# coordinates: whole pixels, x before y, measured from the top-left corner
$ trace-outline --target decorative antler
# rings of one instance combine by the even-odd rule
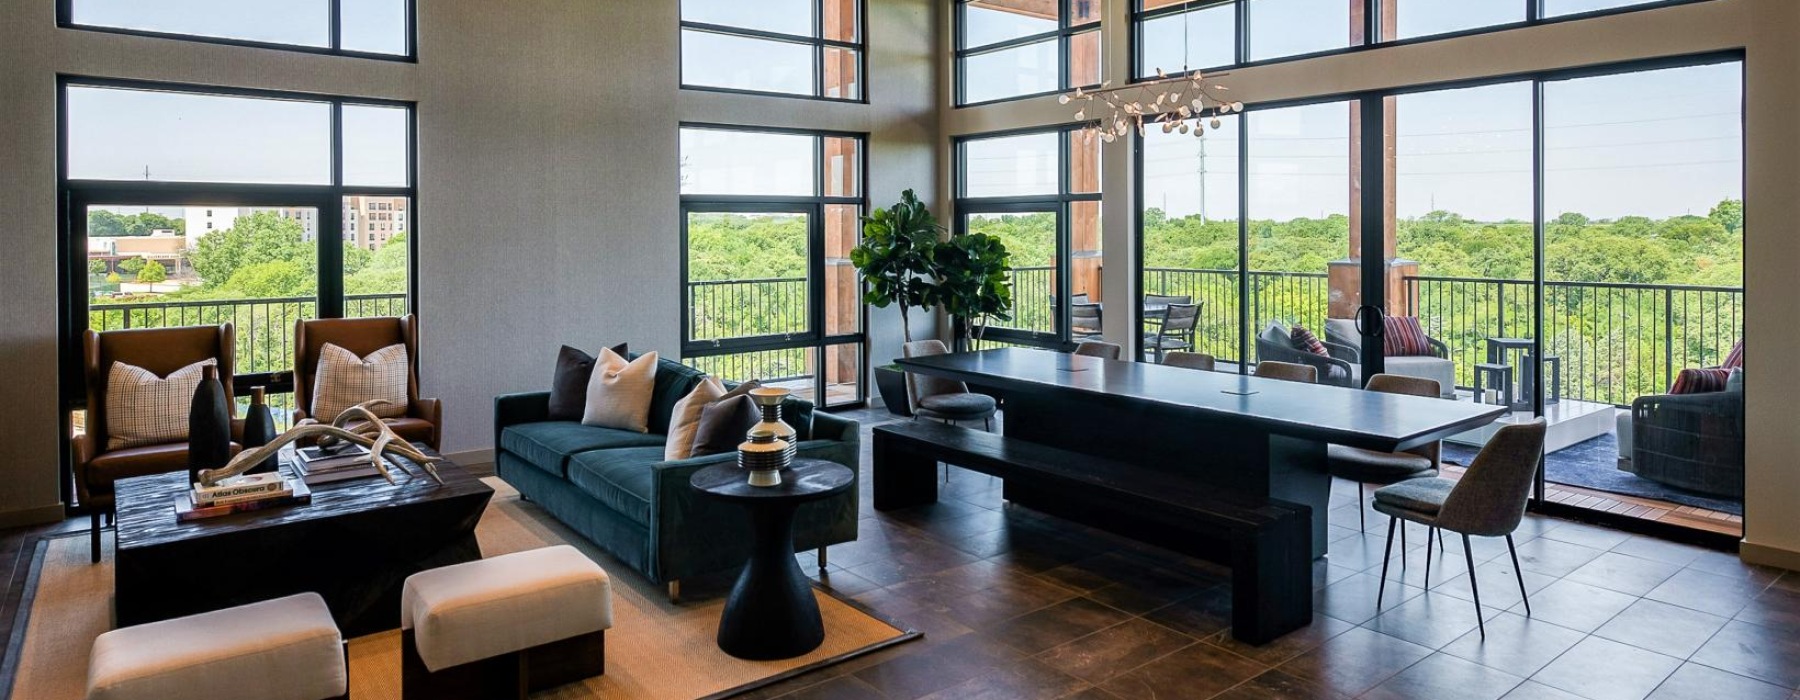
[[[370,411],[369,407],[389,403],[380,399],[353,406],[343,412],[329,426],[310,419],[303,421],[265,445],[241,452],[220,469],[200,470],[199,476],[202,484],[212,486],[224,479],[240,475],[278,453],[283,446],[308,437],[317,437],[321,445],[344,441],[370,448],[370,461],[377,471],[392,484],[397,483],[386,466],[385,453],[392,452],[417,464],[439,484],[444,483],[433,465],[443,459],[427,455],[396,434],[391,427]],[[362,424],[349,428],[343,427],[354,420],[362,420]]]

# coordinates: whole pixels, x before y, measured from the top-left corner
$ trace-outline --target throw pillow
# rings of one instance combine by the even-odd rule
[[[311,417],[326,423],[333,421],[344,411],[358,404],[378,399],[387,402],[370,407],[370,411],[380,418],[404,417],[409,407],[408,388],[410,373],[410,360],[405,344],[395,344],[379,349],[360,358],[350,351],[331,343],[326,343],[321,350],[313,389]]]
[[[1328,356],[1329,352],[1325,345],[1308,329],[1303,326],[1297,324],[1291,328],[1291,341],[1295,348],[1322,356]]]
[[[748,432],[760,419],[760,413],[752,399],[746,395],[736,395],[707,405],[702,411],[695,433],[690,457],[698,457],[732,452],[745,440]]]
[[[564,344],[558,354],[548,401],[548,420],[559,421],[579,421],[585,409],[587,386],[592,374],[595,358],[587,353]],[[627,343],[622,343],[611,348],[614,353],[624,357],[629,351]]]
[[[676,404],[672,412],[670,428],[665,446],[664,461],[671,461],[689,458],[692,453],[694,439],[703,409],[724,397],[726,390],[722,382],[715,377],[707,376]]]
[[[1697,394],[1724,391],[1734,370],[1722,368],[1689,368],[1681,370],[1669,391],[1670,394]]]
[[[203,377],[204,367],[216,365],[216,359],[209,358],[181,368],[162,378],[143,368],[115,361],[108,372],[106,391],[106,410],[107,450],[114,450],[137,446],[178,442],[187,439],[189,413],[195,392]]]
[[[1742,340],[1738,340],[1734,345],[1720,366],[1721,368],[1728,369],[1742,368],[1744,365],[1744,344]]]
[[[597,359],[587,387],[586,405],[581,422],[587,425],[628,430],[647,433],[651,397],[656,378],[658,354],[651,351],[630,362],[610,349],[602,349]]]
[[[1409,316],[1389,316],[1384,318],[1384,354],[1389,357],[1428,356],[1432,354],[1430,343],[1417,317]]]

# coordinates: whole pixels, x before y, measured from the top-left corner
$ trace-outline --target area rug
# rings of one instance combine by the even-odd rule
[[[1702,508],[1739,515],[1743,514],[1743,502],[1714,497],[1658,482],[1618,469],[1618,448],[1615,434],[1609,432],[1552,453],[1547,457],[1545,467],[1546,480],[1553,483],[1575,486],[1617,494],[1661,500],[1680,505]],[[1472,461],[1478,449],[1446,442],[1442,453],[1446,462],[1466,466]]]
[[[651,584],[567,529],[497,479],[486,480],[497,492],[476,530],[485,557],[566,543],[575,545],[609,572],[612,584],[614,627],[607,632],[606,675],[533,695],[545,699],[616,698],[684,700],[727,697],[916,638],[917,634],[823,590],[815,589],[826,629],[825,645],[806,656],[768,663],[737,659],[718,650],[714,638],[724,601],[719,597],[670,605],[662,587]],[[112,588],[110,541],[102,564],[89,564],[87,536],[79,535],[41,541],[32,581],[21,606],[23,640],[11,646],[8,668],[16,669],[10,697],[14,700],[79,700],[83,697],[91,640],[110,628]],[[351,697],[367,700],[401,698],[398,630],[350,640]]]

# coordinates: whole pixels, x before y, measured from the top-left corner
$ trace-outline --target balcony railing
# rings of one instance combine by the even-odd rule
[[[807,279],[803,277],[688,282],[688,312],[690,316],[690,340],[712,340],[807,333],[809,324]]]
[[[312,297],[276,298],[124,303],[113,304],[96,301],[89,306],[89,328],[99,331],[138,328],[156,328],[233,323],[237,353],[235,370],[241,374],[287,371],[292,368],[293,329],[296,321],[316,317],[316,299]],[[395,316],[408,313],[406,294],[367,294],[346,296],[345,315],[351,317]]]

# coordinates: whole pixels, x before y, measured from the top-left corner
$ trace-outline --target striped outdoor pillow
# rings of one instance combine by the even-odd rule
[[[1670,394],[1695,394],[1719,392],[1726,389],[1732,370],[1724,368],[1690,368],[1681,370],[1669,391]]]
[[[1742,340],[1738,340],[1734,345],[1719,368],[1727,369],[1742,368],[1744,365],[1744,344]]]
[[[358,404],[378,399],[389,402],[369,408],[371,412],[382,418],[403,417],[408,409],[409,357],[405,344],[396,344],[382,348],[360,358],[350,351],[331,343],[326,343],[321,350],[317,368],[312,399],[312,416],[321,422],[330,423],[344,411]]]
[[[1303,326],[1297,324],[1292,327],[1290,334],[1290,339],[1294,348],[1322,356],[1329,356],[1328,348],[1308,329]]]
[[[181,368],[162,378],[143,368],[115,361],[108,372],[105,402],[107,449],[114,450],[137,446],[179,442],[187,439],[189,416],[195,392],[203,377],[203,367],[217,365],[216,359],[209,358]]]
[[[1384,354],[1389,357],[1428,356],[1432,354],[1430,343],[1417,317],[1409,316],[1389,316],[1384,318]]]

